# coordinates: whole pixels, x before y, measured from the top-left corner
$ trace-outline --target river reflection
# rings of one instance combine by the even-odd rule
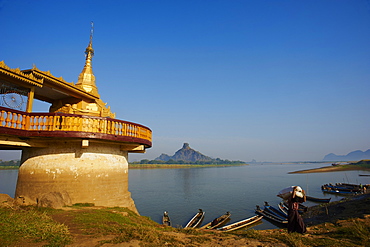
[[[255,164],[246,166],[230,167],[216,167],[173,169],[129,169],[129,190],[141,215],[149,217],[160,224],[163,212],[168,211],[172,221],[172,225],[176,227],[184,226],[187,222],[201,207],[205,212],[204,224],[223,214],[228,211],[232,213],[230,223],[253,216],[256,205],[263,206],[264,202],[268,201],[270,205],[277,205],[281,200],[276,195],[281,189],[293,185],[299,185],[313,197],[330,198],[334,201],[344,197],[328,194],[324,194],[321,190],[321,185],[327,183],[347,182],[354,183],[370,184],[370,177],[359,176],[359,174],[370,174],[369,172],[360,171],[353,171],[322,173],[296,174],[288,174],[288,172],[327,166],[331,164],[312,163],[314,164]],[[0,170],[0,193],[5,193],[14,196],[18,170]],[[263,219],[263,224],[256,225],[253,229],[272,229],[278,227]],[[308,206],[316,204],[311,202],[305,202]]]

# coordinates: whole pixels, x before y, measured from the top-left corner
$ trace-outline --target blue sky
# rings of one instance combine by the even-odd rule
[[[130,160],[153,159],[164,153],[171,155],[186,142],[193,148],[211,157],[231,160],[284,161],[321,160],[327,153],[346,154],[354,150],[366,150],[370,148],[370,96],[370,2],[363,0],[321,0],[317,1],[277,0],[172,0],[72,1],[66,0],[54,1],[0,0],[0,21],[2,28],[0,43],[0,58],[11,68],[29,69],[35,64],[40,70],[49,71],[56,77],[62,76],[67,82],[76,82],[84,64],[84,51],[89,42],[90,22],[94,22],[94,48],[93,69],[101,98],[108,104],[119,119],[142,124],[151,128],[153,132],[153,147],[144,154],[130,154]],[[35,106],[35,111],[47,111],[47,106],[40,104]]]

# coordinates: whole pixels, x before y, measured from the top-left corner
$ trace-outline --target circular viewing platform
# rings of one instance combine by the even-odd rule
[[[152,132],[149,128],[139,124],[110,118],[71,114],[59,113],[31,113],[0,107],[0,134],[2,137],[0,141],[0,146],[11,148],[32,146],[29,141],[45,138],[76,138],[109,141],[125,144],[129,144],[142,145],[144,150],[152,146]],[[18,141],[14,141],[12,138],[17,137]],[[9,138],[3,138],[9,135]],[[23,139],[24,145],[22,143]]]

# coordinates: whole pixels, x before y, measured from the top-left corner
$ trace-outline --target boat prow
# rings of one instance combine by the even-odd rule
[[[171,226],[171,221],[167,211],[165,211],[162,217],[162,224],[167,226]]]
[[[206,224],[199,229],[214,229],[226,223],[227,219],[228,221],[231,215],[230,212],[226,212],[225,214],[221,216],[216,218],[212,221]]]
[[[202,221],[204,217],[205,212],[201,209],[199,209],[199,212],[193,216],[189,222],[188,222],[184,228],[195,228],[200,225],[200,224]]]

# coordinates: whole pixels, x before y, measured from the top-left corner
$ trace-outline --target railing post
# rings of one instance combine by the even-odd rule
[[[17,129],[21,129],[22,125],[21,127],[21,120],[20,120],[22,115],[19,113],[17,115],[16,127]]]
[[[1,120],[0,125],[2,126],[6,126],[5,123],[5,117],[4,116],[6,112],[3,110],[1,111],[0,122]]]
[[[4,127],[29,131],[59,131],[82,132],[88,132],[119,136],[136,137],[145,140],[152,141],[151,131],[137,124],[122,121],[109,118],[93,117],[57,113],[41,114],[40,115],[33,113],[22,113],[16,110],[12,111],[1,108],[0,113],[0,127]]]
[[[11,127],[11,120],[10,116],[13,115],[9,112],[7,112],[7,116],[5,120],[6,124],[6,127]]]
[[[29,130],[30,128],[30,116],[28,115],[25,116],[24,130]]]

